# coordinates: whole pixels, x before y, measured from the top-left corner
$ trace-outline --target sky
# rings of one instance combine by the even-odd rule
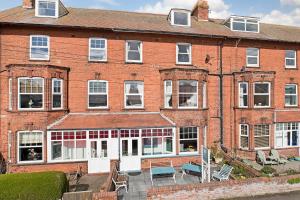
[[[232,14],[237,15],[260,17],[263,22],[289,25],[300,26],[300,0],[208,0],[210,7],[210,18],[226,18]],[[142,12],[159,13],[167,14],[171,8],[182,8],[191,9],[197,0],[62,0],[67,7],[95,8],[100,9],[121,10]],[[0,10],[11,8],[22,4],[22,0],[0,0]]]

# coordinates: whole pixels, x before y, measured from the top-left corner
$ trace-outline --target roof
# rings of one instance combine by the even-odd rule
[[[0,23],[5,24],[14,24],[46,26],[65,27],[82,28],[103,29],[107,29],[118,32],[139,32],[150,33],[169,34],[212,37],[244,38],[246,39],[265,40],[291,42],[300,42],[300,27],[286,26],[261,23],[260,33],[249,33],[232,31],[223,25],[224,20],[220,20],[198,21],[193,16],[191,27],[180,27],[170,25],[167,19],[167,15],[118,11],[94,9],[68,8],[69,13],[57,19],[51,18],[41,18],[35,17],[34,9],[25,9],[21,7],[18,7],[0,12]]]
[[[49,130],[81,130],[104,129],[116,129],[121,128],[125,129],[142,128],[148,128],[169,127],[173,127],[176,125],[167,118],[163,116],[159,113],[140,113],[112,114],[104,113],[106,114],[90,113],[72,113],[67,115],[60,120],[49,126],[48,127]]]

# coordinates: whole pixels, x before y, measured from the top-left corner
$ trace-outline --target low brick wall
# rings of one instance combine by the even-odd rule
[[[95,200],[117,200],[117,193],[115,192],[101,192],[97,193],[93,193],[93,195],[92,199]]]
[[[159,158],[150,158],[142,159],[142,169],[149,169],[150,167],[150,162],[161,162],[172,161],[174,167],[182,166],[184,164],[190,162],[201,163],[201,156],[199,155],[195,155],[197,156],[179,156],[175,157]]]
[[[300,189],[300,184],[296,184],[292,185],[287,183],[287,180],[294,178],[300,178],[300,175],[292,175],[294,176],[289,176],[270,178],[265,177],[248,179],[246,180],[232,180],[221,182],[215,182],[200,184],[179,185],[153,188],[147,191],[147,200],[176,199],[187,199],[191,200],[196,199],[212,199],[244,197],[248,196],[269,194],[294,191]]]

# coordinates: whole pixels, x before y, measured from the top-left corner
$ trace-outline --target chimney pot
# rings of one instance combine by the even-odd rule
[[[33,9],[34,8],[35,0],[23,0],[23,8],[29,9]]]
[[[208,1],[206,0],[198,0],[198,1],[195,6],[192,12],[192,16],[195,16],[199,22],[201,20],[206,20],[206,22],[209,18],[209,8]]]

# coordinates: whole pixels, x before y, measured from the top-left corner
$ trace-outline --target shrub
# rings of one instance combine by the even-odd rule
[[[276,170],[269,166],[264,166],[261,170],[262,173],[267,174],[272,174],[276,172]]]
[[[299,184],[300,182],[300,178],[295,178],[293,179],[289,179],[288,182],[290,184]]]
[[[68,182],[66,176],[63,172],[43,172],[41,173],[32,173],[12,174],[0,175],[0,200],[56,200],[61,199],[63,193],[67,191],[68,186]]]

